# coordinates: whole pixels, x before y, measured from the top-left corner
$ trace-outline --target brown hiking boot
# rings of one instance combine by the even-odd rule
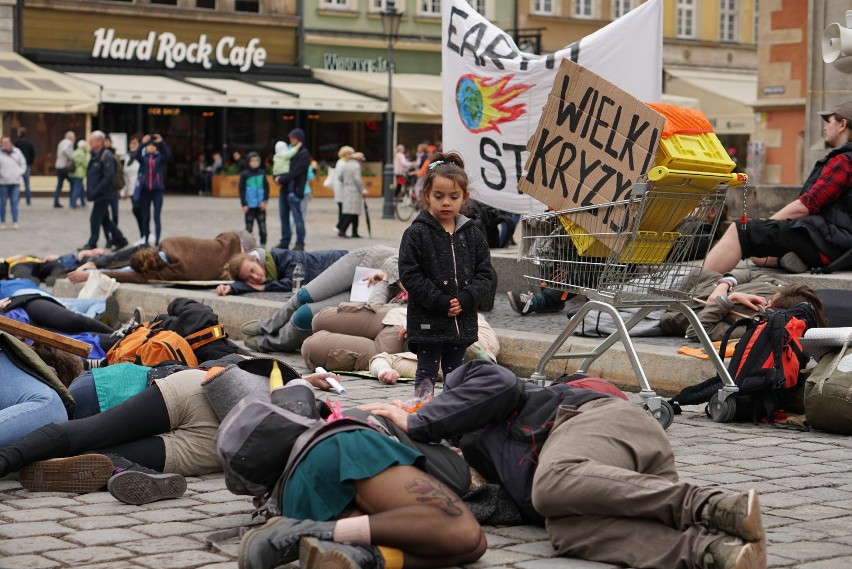
[[[64,492],[87,493],[96,491],[104,486],[112,475],[113,471],[113,463],[108,457],[98,454],[85,454],[71,457],[52,459],[34,462],[20,470],[18,475],[21,485],[27,490],[37,492]]]
[[[301,539],[299,551],[299,569],[381,569],[385,567],[384,559],[378,548],[370,545],[350,544],[341,544],[330,541],[325,541],[312,537],[306,537]]]
[[[745,542],[740,538],[728,535],[723,535],[711,543],[704,554],[703,565],[704,569],[766,569],[766,553],[761,543]]]
[[[759,501],[756,489],[751,489],[746,492],[737,494],[721,494],[715,495],[708,499],[703,509],[701,522],[711,529],[719,530],[728,534],[737,536],[749,542],[761,541],[765,536],[761,518]]]

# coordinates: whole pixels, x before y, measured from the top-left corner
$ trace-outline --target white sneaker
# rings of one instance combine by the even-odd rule
[[[16,221],[16,223],[13,223],[13,230],[17,230],[19,229],[19,225]]]
[[[136,241],[131,245],[135,246],[139,246],[146,245],[147,243],[147,239],[145,238],[140,238],[140,239]]]
[[[6,229],[6,225],[4,224],[0,224],[0,231],[4,230]]]

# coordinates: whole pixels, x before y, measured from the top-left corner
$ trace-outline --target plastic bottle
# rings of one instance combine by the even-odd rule
[[[283,378],[280,370],[276,361],[273,361],[272,368],[269,379],[269,385],[270,391],[280,388],[284,386],[283,382]]]
[[[304,267],[302,262],[297,262],[292,274],[292,292],[295,294],[302,286],[304,281],[305,273]]]

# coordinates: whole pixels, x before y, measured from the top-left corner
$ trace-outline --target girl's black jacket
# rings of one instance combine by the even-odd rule
[[[470,219],[460,214],[456,215],[456,232],[449,234],[430,213],[424,209],[404,233],[400,244],[399,263],[400,281],[408,292],[407,327],[409,342],[471,344],[478,339],[477,310],[482,299],[488,295],[493,283],[493,271],[490,260],[490,251],[486,238]],[[447,317],[450,301],[457,297],[463,311],[456,317]]]

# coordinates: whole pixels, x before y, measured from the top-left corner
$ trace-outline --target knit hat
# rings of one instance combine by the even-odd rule
[[[833,110],[827,111],[821,111],[817,113],[827,122],[830,116],[835,115],[842,119],[846,120],[850,123],[852,123],[852,99],[838,104]]]
[[[295,128],[288,133],[288,136],[295,138],[304,144],[306,139],[305,134],[303,130],[299,128]]]
[[[259,158],[260,157],[258,153],[254,151],[250,151],[247,156],[247,160],[251,161],[250,160],[255,157]]]
[[[269,391],[269,376],[271,372],[273,360],[277,362],[285,382],[301,377],[296,370],[285,363],[271,358],[252,358],[227,367],[210,375],[202,383],[202,390],[218,418],[222,420],[239,401],[253,391]]]

